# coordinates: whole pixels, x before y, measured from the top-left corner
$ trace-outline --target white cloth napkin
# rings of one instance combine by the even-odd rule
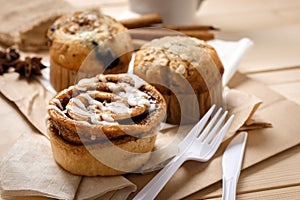
[[[218,39],[211,40],[207,42],[209,44],[215,48],[224,66],[223,82],[223,86],[226,86],[234,74],[237,70],[242,59],[250,49],[253,45],[253,42],[248,38],[243,38],[237,41],[226,41]]]

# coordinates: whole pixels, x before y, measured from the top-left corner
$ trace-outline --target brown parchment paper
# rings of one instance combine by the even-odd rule
[[[52,177],[44,176],[46,170],[51,168],[38,168],[32,171],[22,173],[22,163],[25,162],[29,165],[37,160],[43,159],[43,154],[47,154],[48,158],[52,157],[49,144],[47,139],[40,135],[34,136],[33,140],[38,144],[30,145],[30,139],[28,142],[27,132],[17,141],[16,146],[15,145],[3,159],[1,171],[2,177],[0,176],[2,192],[6,197],[11,196],[30,196],[34,195],[51,197],[61,199],[67,198],[65,193],[69,194],[68,198],[89,199],[93,199],[101,197],[101,199],[126,199],[128,195],[136,190],[136,185],[140,187],[140,182],[145,183],[148,179],[149,175],[130,175],[126,178],[122,176],[110,177],[103,177],[83,178],[76,176],[75,181],[68,181],[57,173],[50,172],[45,174],[51,174]],[[20,111],[28,120],[35,127],[43,134],[47,137],[47,132],[45,129],[46,109],[49,99],[54,95],[48,91],[36,80],[28,81],[24,79],[20,79],[18,74],[14,73],[10,73],[0,77],[0,90],[3,95],[15,104]],[[242,127],[247,131],[247,126],[242,126],[245,122],[249,120],[262,101],[253,95],[230,89],[226,89],[226,103],[230,113],[236,116],[234,121],[228,133],[227,138],[231,137],[238,129]],[[176,127],[165,125],[158,138],[156,145],[156,149],[167,143],[177,134]],[[175,155],[177,148],[171,149],[165,152],[158,157],[154,157],[152,167],[157,167],[166,160]],[[54,188],[47,187],[39,188],[35,183],[39,183],[41,178],[46,179],[48,183],[54,180],[59,183],[68,183],[72,186]],[[25,188],[20,184],[14,184],[14,180],[22,180],[28,182],[27,176],[34,172],[36,176],[29,176],[31,182],[35,184]],[[17,161],[14,160],[20,149],[32,156],[23,157]],[[39,145],[45,146],[49,145],[47,153],[34,150],[34,147]],[[47,159],[47,163],[58,168],[53,171],[61,169],[55,163],[53,159]],[[261,127],[267,123],[261,121],[260,124],[256,124],[257,128]],[[37,158],[40,156],[42,158],[31,161],[30,158]],[[8,161],[14,161],[12,165],[7,165]],[[66,177],[71,176],[68,172],[64,172]],[[7,172],[14,176],[6,176]],[[188,127],[182,130],[189,130],[190,127]],[[217,170],[220,166],[215,166]],[[181,134],[183,138],[185,134]]]

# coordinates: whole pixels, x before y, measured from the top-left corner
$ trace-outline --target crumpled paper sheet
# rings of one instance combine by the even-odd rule
[[[8,99],[16,104],[19,109],[29,121],[32,125],[36,127],[40,132],[46,135],[47,131],[46,130],[46,111],[48,102],[54,95],[50,93],[35,80],[31,80],[27,81],[26,79],[21,79],[17,73],[11,73],[9,74],[5,74],[2,76],[0,76],[0,89],[1,93],[5,95]]]
[[[12,1],[0,0],[1,7],[0,8],[0,43],[6,46],[17,45],[19,49],[26,50],[35,50],[47,49],[47,43],[46,32],[50,25],[61,15],[75,10],[69,3],[63,0],[30,0],[26,1],[26,3],[22,0],[14,0]]]
[[[49,142],[46,138],[38,134],[33,137],[31,133],[27,133],[20,138],[3,160],[2,164],[0,182],[1,180],[2,195],[7,196],[33,195],[44,196],[48,196],[60,199],[71,198],[75,196],[79,199],[93,199],[97,197],[123,199],[136,190],[136,186],[122,176],[108,177],[81,178],[70,174],[60,169],[51,158],[52,156]],[[9,73],[0,77],[0,90],[2,94],[15,103],[18,108],[31,123],[43,134],[47,137],[47,131],[45,130],[46,108],[50,99],[53,95],[49,92],[36,80],[28,81],[24,79],[20,79],[18,74],[14,73]],[[233,99],[227,102],[227,107],[232,109],[229,111],[236,116],[227,137],[231,137],[251,116],[254,110],[261,102],[259,99],[252,95],[247,94],[234,90],[227,90],[227,99]],[[172,126],[167,125],[159,136],[156,144],[156,148],[168,143],[177,133]],[[155,158],[153,158],[155,165],[150,167],[156,167],[173,156],[176,152],[177,148],[172,148]],[[39,183],[50,184],[54,181],[58,187],[40,187]],[[241,104],[233,103],[235,99],[243,99],[248,100]],[[31,163],[42,161],[44,165],[35,165]],[[40,146],[45,151],[36,151],[36,146]],[[34,165],[37,166],[36,170],[30,171],[26,169],[30,168],[35,169]],[[233,105],[243,106],[240,109]],[[15,184],[16,179],[21,184]],[[51,174],[51,176],[45,176],[45,174]],[[138,179],[144,179],[143,175]],[[10,173],[10,177],[5,175]],[[21,148],[22,154],[19,154]],[[24,188],[27,184],[28,188]],[[22,167],[27,165],[27,168]],[[70,195],[67,198],[66,194]],[[34,183],[32,185],[27,183]]]

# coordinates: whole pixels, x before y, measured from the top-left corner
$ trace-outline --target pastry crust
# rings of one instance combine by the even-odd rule
[[[139,168],[148,161],[151,155],[150,153],[154,146],[156,135],[153,135],[149,137],[137,139],[132,139],[131,141],[123,142],[120,140],[115,142],[114,147],[99,143],[87,145],[75,145],[65,140],[58,134],[57,130],[53,129],[49,123],[48,128],[53,155],[56,161],[61,167],[70,172],[77,175],[92,176],[109,176],[118,175],[130,172],[133,172]],[[126,156],[114,153],[114,148],[119,148],[130,153]],[[100,162],[102,161],[95,156],[100,154],[104,157],[105,162]]]
[[[48,111],[49,116],[48,123],[48,128],[51,140],[55,160],[65,169],[73,173],[83,175],[113,175],[127,172],[140,167],[150,156],[142,155],[146,152],[150,152],[153,148],[158,127],[164,118],[166,111],[166,104],[162,95],[152,86],[136,76],[132,74],[106,75],[100,74],[95,77],[79,81],[77,85],[72,86],[60,92],[49,102]],[[103,156],[106,157],[105,152],[113,153],[109,144],[123,148],[127,151],[135,153],[141,153],[141,155],[125,155],[127,160],[135,160],[136,163],[128,164],[125,170],[117,170],[113,167],[107,166],[110,170],[102,170],[102,167],[90,167],[92,171],[84,168],[86,164],[79,164],[78,160],[82,157],[82,161],[91,160],[88,165],[103,165],[96,163],[101,162],[89,154],[90,148],[94,149]],[[110,162],[113,164],[123,161],[119,159]],[[67,154],[70,154],[70,160],[66,159]],[[76,172],[76,163],[78,163],[78,169]],[[74,155],[76,150],[79,155]]]
[[[48,29],[47,36],[49,41],[51,65],[52,69],[50,74],[51,80],[56,79],[69,79],[62,74],[61,71],[66,71],[65,74],[76,74],[79,70],[84,78],[95,76],[96,74],[103,73],[109,74],[114,73],[123,73],[127,72],[128,66],[133,48],[131,37],[124,26],[113,18],[109,16],[102,14],[97,11],[83,11],[65,15],[64,15],[55,21],[53,25]],[[53,87],[58,91],[59,91],[75,83],[74,82],[62,81],[52,81]]]
[[[134,73],[148,82],[152,84],[163,94],[168,106],[168,111],[167,122],[174,124],[187,123],[194,123],[209,109],[212,104],[222,105],[222,77],[224,70],[222,63],[215,49],[203,41],[195,38],[183,36],[170,36],[150,41],[141,47],[136,53],[134,64]]]

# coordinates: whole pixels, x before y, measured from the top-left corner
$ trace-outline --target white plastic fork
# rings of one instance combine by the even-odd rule
[[[161,190],[177,170],[185,161],[190,160],[194,160],[204,162],[208,161],[215,153],[220,145],[223,139],[225,134],[230,126],[233,119],[233,114],[223,126],[225,119],[228,112],[226,111],[220,116],[222,112],[222,108],[219,108],[208,124],[207,123],[212,114],[215,109],[215,104],[210,109],[202,118],[179,144],[179,151],[177,155],[154,177],[134,198],[134,200],[149,200],[154,199]],[[203,130],[204,126],[206,128]]]

